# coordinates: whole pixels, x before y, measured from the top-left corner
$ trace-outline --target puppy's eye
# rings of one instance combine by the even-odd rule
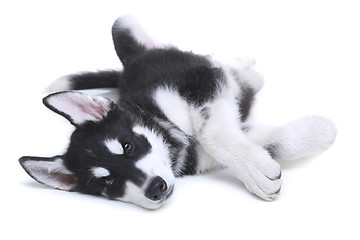
[[[104,180],[105,184],[108,185],[112,185],[114,182],[114,178],[110,177],[106,177]]]
[[[129,152],[133,150],[133,148],[132,144],[128,143],[125,143],[123,146],[125,152]]]

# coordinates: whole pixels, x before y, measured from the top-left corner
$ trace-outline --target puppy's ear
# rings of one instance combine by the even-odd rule
[[[73,173],[66,168],[63,161],[62,156],[56,156],[52,158],[30,157],[25,156],[19,159],[20,164],[29,175],[38,182],[50,187],[61,190],[68,191],[74,191],[77,185],[77,181]]]
[[[49,95],[43,99],[43,103],[50,109],[55,112],[61,115],[70,121],[73,125],[78,126],[88,121],[93,121],[97,122],[102,120],[108,113],[111,109],[113,107],[114,103],[108,99],[100,96],[92,96],[78,92],[64,91],[66,92],[60,92]]]

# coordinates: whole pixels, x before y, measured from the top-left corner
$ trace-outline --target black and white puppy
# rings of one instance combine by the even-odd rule
[[[176,177],[194,174],[223,167],[229,167],[238,179],[242,181],[249,191],[266,200],[277,199],[282,184],[280,164],[274,160],[287,160],[305,157],[326,150],[334,141],[337,132],[331,122],[321,117],[308,117],[290,123],[284,126],[264,130],[245,123],[255,95],[263,86],[263,77],[253,69],[253,61],[239,59],[228,65],[217,62],[210,57],[198,55],[171,47],[161,46],[152,40],[132,17],[120,17],[114,24],[112,29],[113,39],[116,51],[124,67],[123,71],[110,71],[90,72],[66,76],[54,82],[49,88],[55,92],[43,99],[44,104],[50,109],[68,119],[76,128],[71,137],[70,144],[65,154],[50,158],[32,157],[24,156],[19,161],[26,172],[37,181],[50,187],[62,190],[98,195],[135,204],[148,209],[158,209],[173,192]],[[92,96],[72,90],[119,87],[120,100],[115,103],[101,96]]]

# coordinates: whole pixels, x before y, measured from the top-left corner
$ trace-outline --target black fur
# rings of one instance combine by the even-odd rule
[[[242,93],[238,103],[239,105],[239,110],[241,121],[245,121],[249,115],[252,104],[253,103],[255,94],[253,89],[250,87],[243,83],[241,86]]]
[[[189,52],[183,52],[174,48],[168,49],[157,49],[151,50],[134,57],[124,70],[122,79],[119,83],[120,95],[122,98],[136,100],[141,99],[149,103],[149,94],[152,94],[155,89],[161,86],[172,88],[178,91],[180,95],[190,102],[197,106],[211,99],[216,95],[219,85],[223,83],[221,70],[216,68],[212,68],[210,63],[205,57],[193,54]]]

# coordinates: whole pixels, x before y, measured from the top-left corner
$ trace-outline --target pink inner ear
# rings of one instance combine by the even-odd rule
[[[48,186],[52,187],[56,189],[70,191],[74,190],[77,184],[77,180],[74,174],[67,169],[64,165],[62,158],[56,158],[51,160],[47,159],[43,161],[38,159],[25,161],[22,165],[29,175],[39,182]]]
[[[99,121],[103,119],[107,114],[109,110],[109,106],[105,106],[103,103],[96,101],[92,101],[94,102],[90,102],[86,105],[80,105],[78,106],[80,111],[90,116],[96,120]]]
[[[108,113],[110,111],[111,101],[103,97],[97,96],[92,96],[77,92],[65,92],[49,97],[47,101],[49,105],[50,105],[59,111],[64,113],[70,117],[72,122],[76,125],[81,124],[87,121],[99,121],[103,119]]]
[[[77,185],[77,181],[73,174],[69,174],[61,172],[55,171],[53,171],[49,172],[49,169],[42,168],[38,168],[40,169],[37,169],[35,177],[36,176],[47,176],[47,179],[51,180],[51,182],[55,182],[59,185],[57,186],[52,186],[54,187],[62,190],[64,187],[65,186],[73,186]],[[44,184],[47,184],[45,181]]]
[[[77,183],[77,181],[73,174],[66,174],[58,172],[57,173],[53,173],[52,176],[54,178],[61,184],[67,186],[75,186]]]

